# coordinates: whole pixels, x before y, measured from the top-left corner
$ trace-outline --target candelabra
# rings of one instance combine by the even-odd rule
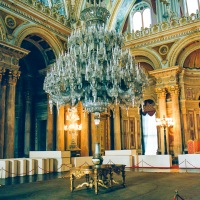
[[[165,114],[163,117],[164,118],[156,118],[156,125],[159,127],[163,127],[164,131],[164,153],[165,155],[168,154],[167,149],[167,145],[166,132],[166,128],[169,127],[173,126],[174,124],[173,120],[171,119],[173,118],[165,118]]]
[[[74,107],[68,110],[69,111],[69,115],[67,115],[66,120],[69,121],[69,125],[65,125],[64,128],[64,130],[69,131],[70,134],[71,132],[71,143],[69,147],[69,149],[78,149],[77,145],[75,140],[76,140],[77,131],[78,131],[82,129],[82,125],[80,124],[75,123],[80,119],[77,113],[77,109]]]

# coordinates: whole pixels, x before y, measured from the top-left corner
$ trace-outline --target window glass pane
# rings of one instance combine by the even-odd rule
[[[187,0],[187,4],[188,14],[191,15],[192,13],[196,13],[196,10],[198,10],[198,2],[197,1],[199,0]]]
[[[133,29],[134,31],[139,30],[141,30],[142,25],[142,21],[141,14],[140,12],[136,12],[133,16]]]
[[[149,28],[151,23],[151,16],[150,9],[148,8],[144,10],[143,13],[143,19],[144,29],[145,27]]]

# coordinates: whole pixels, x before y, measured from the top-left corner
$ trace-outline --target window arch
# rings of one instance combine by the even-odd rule
[[[195,13],[200,10],[200,0],[185,0],[186,5],[186,9],[188,10],[186,10],[188,15],[192,15],[190,14]]]
[[[149,28],[152,22],[151,19],[151,10],[149,5],[145,2],[143,2],[136,4],[132,9],[131,16],[130,14],[131,18],[130,22],[131,24],[130,23],[131,30],[137,31],[135,30],[141,30],[142,26],[144,28],[148,27]]]

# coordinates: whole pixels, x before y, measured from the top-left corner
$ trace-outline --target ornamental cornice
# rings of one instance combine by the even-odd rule
[[[8,69],[13,72],[17,72],[19,68],[18,63],[19,65],[19,59],[20,59],[29,53],[29,51],[6,43],[2,41],[0,41],[0,64],[1,68],[5,71],[7,69]]]
[[[32,6],[26,2],[30,2],[31,1],[13,0],[3,0],[5,1],[0,0],[0,5],[1,9],[7,10],[12,12],[12,14],[17,14],[15,15],[20,16],[27,20],[31,21],[35,23],[45,27],[63,38],[64,38],[71,33],[71,29],[69,28],[67,28],[68,22],[66,19],[62,18],[64,16],[60,16],[60,18],[56,15],[53,15],[53,13],[45,14],[45,12],[41,12],[44,10],[37,10],[35,6],[34,8],[34,3]]]
[[[173,67],[158,69],[153,71],[149,71],[149,74],[157,79],[165,77],[174,76],[175,76],[180,73],[181,73],[182,69],[181,67],[177,66],[173,66]]]
[[[181,38],[195,33],[200,32],[200,14],[196,14],[193,18],[189,17],[183,17],[175,21],[177,22],[173,24],[174,20],[169,23],[165,22],[158,24],[156,24],[149,28],[142,29],[141,31],[137,31],[133,33],[127,33],[125,36],[126,40],[125,45],[126,47],[139,48],[147,46],[153,46],[157,44],[160,44],[176,40]]]
[[[30,51],[27,50],[16,46],[14,46],[10,44],[6,43],[2,41],[0,41],[0,46],[1,52],[6,53],[9,55],[12,55],[19,59],[23,58],[26,54],[27,55]],[[1,60],[1,56],[0,58]]]

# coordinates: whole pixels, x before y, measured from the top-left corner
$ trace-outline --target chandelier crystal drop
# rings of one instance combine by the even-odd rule
[[[80,101],[82,102],[86,112],[99,113],[106,111],[107,107],[114,104],[119,104],[126,107],[137,106],[142,103],[143,91],[144,87],[147,85],[148,81],[147,77],[145,73],[136,62],[128,50],[122,50],[124,43],[124,38],[122,34],[118,33],[114,30],[110,31],[106,30],[106,22],[110,15],[108,10],[102,6],[104,2],[96,0],[90,0],[87,4],[87,8],[81,12],[81,19],[86,22],[84,28],[74,30],[68,39],[68,51],[65,53],[59,56],[51,70],[47,72],[44,82],[44,91],[49,94],[49,102],[50,106],[56,105],[58,109],[63,105],[68,104],[71,106],[75,106]]]

